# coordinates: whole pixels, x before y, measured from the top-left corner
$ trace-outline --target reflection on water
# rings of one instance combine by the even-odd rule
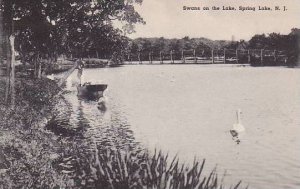
[[[210,65],[158,65],[152,66],[138,65],[109,69],[84,69],[85,80],[94,83],[102,83],[109,84],[103,99],[99,102],[79,100],[76,95],[76,89],[72,84],[76,73],[70,76],[66,89],[70,91],[65,94],[57,108],[57,112],[52,122],[66,130],[57,131],[57,135],[65,132],[72,133],[68,137],[84,141],[93,149],[96,142],[100,147],[123,148],[135,148],[136,141],[149,149],[159,148],[171,155],[177,154],[182,161],[192,162],[195,156],[206,159],[208,173],[217,163],[220,174],[227,169],[225,183],[231,184],[241,180],[256,189],[287,188],[299,188],[300,150],[300,87],[300,69],[268,68],[234,67]],[[236,121],[235,114],[237,109],[243,110],[241,120],[246,129],[238,146],[232,139],[230,130]]]
[[[126,149],[135,147],[136,143],[134,139],[133,132],[131,131],[127,122],[122,119],[122,115],[113,109],[109,113],[107,110],[105,99],[101,98],[98,102],[81,99],[78,99],[76,95],[76,91],[71,88],[70,92],[64,95],[56,105],[56,109],[52,119],[49,122],[46,128],[52,131],[56,134],[66,138],[85,140],[85,142],[92,144],[91,149],[94,149],[94,145],[96,144],[102,148],[107,148]]]

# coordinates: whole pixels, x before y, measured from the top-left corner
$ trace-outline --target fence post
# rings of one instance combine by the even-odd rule
[[[263,66],[263,59],[264,61],[263,54],[263,49],[261,49],[261,54],[260,52],[261,56],[261,66]]]
[[[160,50],[160,63],[163,64],[162,52]]]
[[[212,64],[214,64],[214,49],[212,49],[211,52],[212,60]]]
[[[149,63],[151,64],[152,63],[151,56],[151,52],[149,52]]]
[[[171,50],[170,53],[171,63],[174,63],[173,56],[173,50]]]
[[[195,48],[193,51],[194,61],[194,63],[197,63],[196,52]]]
[[[226,48],[224,48],[224,52],[223,55],[224,53],[224,58],[223,63],[226,64]]]

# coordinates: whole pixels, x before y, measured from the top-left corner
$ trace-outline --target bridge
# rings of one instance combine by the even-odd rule
[[[144,53],[140,52],[136,53],[130,53],[126,55],[124,64],[250,64],[259,66],[270,65],[286,65],[288,60],[287,52],[283,51],[275,50],[253,49],[204,49],[200,50],[190,49],[192,50],[171,51],[166,53],[161,51],[157,52],[152,52]]]

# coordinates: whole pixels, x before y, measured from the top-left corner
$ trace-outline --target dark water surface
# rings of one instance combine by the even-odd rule
[[[225,183],[232,184],[240,180],[256,189],[288,188],[293,189],[300,188],[300,69],[239,67],[210,65],[140,65],[115,68],[89,69],[84,70],[84,80],[93,83],[104,83],[109,85],[104,97],[104,102],[99,109],[98,102],[79,100],[76,95],[76,72],[72,74],[68,80],[66,88],[67,92],[57,108],[57,115],[53,120],[54,124],[73,132],[67,132],[75,135],[80,140],[88,141],[90,150],[94,148],[95,144],[118,149],[132,147],[138,142],[144,147],[150,150],[157,148],[173,155],[177,154],[182,161],[191,163],[196,155],[199,159],[206,158],[207,173],[217,164],[220,175],[226,170]],[[239,145],[233,142],[229,131],[236,121],[235,114],[236,109],[242,109],[242,123],[246,129]],[[56,130],[58,134],[66,132]]]

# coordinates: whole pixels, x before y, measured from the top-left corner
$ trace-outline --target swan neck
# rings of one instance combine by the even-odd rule
[[[237,123],[240,124],[241,122],[240,111],[238,111],[236,112],[237,118]]]

